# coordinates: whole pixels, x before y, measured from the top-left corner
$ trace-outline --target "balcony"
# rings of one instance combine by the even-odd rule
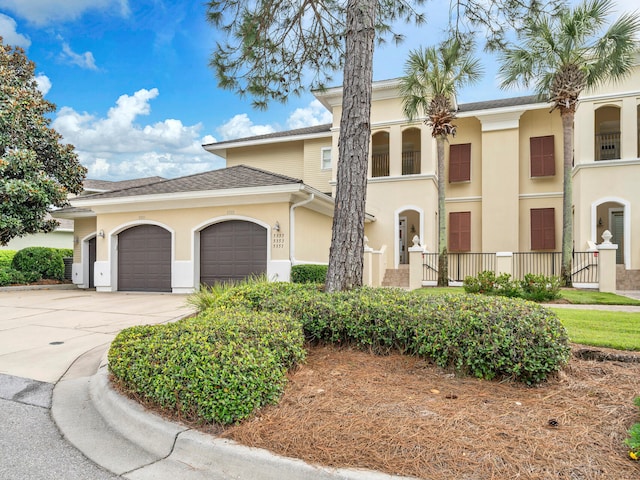
[[[389,153],[384,153],[382,154],[376,154],[372,155],[372,166],[371,177],[389,177]]]
[[[402,175],[412,175],[421,173],[421,168],[420,151],[403,151],[402,154]]]
[[[620,159],[620,142],[621,136],[620,132],[612,132],[610,133],[601,133],[595,135],[595,159],[596,161]]]

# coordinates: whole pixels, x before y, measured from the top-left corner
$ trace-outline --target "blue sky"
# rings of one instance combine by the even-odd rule
[[[216,31],[206,22],[204,0],[0,0],[0,34],[6,43],[23,47],[34,62],[41,89],[59,108],[53,116],[53,125],[67,141],[75,145],[83,164],[89,168],[88,178],[116,180],[156,175],[172,178],[223,166],[222,160],[204,151],[200,144],[329,122],[331,118],[310,93],[290,100],[286,105],[274,104],[265,112],[252,109],[250,102],[218,87],[208,61],[216,40]],[[420,28],[399,26],[408,39],[398,48],[391,43],[377,49],[374,62],[374,80],[400,77],[408,51],[421,45],[432,45],[442,39],[441,29],[446,25],[446,9],[434,8],[427,25]],[[495,59],[488,56],[485,60],[485,75],[480,85],[465,89],[459,95],[459,103],[519,95],[527,92],[505,92],[498,89],[495,77]],[[632,9],[636,0],[619,1],[620,9]]]

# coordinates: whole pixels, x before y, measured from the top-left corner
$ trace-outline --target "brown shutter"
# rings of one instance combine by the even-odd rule
[[[531,250],[551,250],[555,249],[555,208],[543,208],[541,209],[531,209],[530,213],[531,225]]]
[[[551,136],[533,137],[530,138],[530,165],[531,177],[550,176],[555,175],[554,135]]]
[[[458,144],[456,145],[450,145],[449,154],[449,182],[455,182],[470,181],[470,163],[471,159],[470,154],[471,148],[471,144]]]
[[[451,212],[449,219],[449,251],[471,251],[471,212]]]

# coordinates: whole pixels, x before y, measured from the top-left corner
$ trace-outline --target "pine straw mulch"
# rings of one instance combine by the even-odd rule
[[[420,359],[401,355],[377,356],[344,348],[321,346],[310,348],[306,363],[290,375],[290,382],[279,405],[265,408],[253,419],[214,433],[246,445],[263,448],[284,456],[300,458],[310,463],[328,466],[361,468],[426,479],[560,479],[583,480],[593,479],[628,480],[640,478],[640,465],[629,459],[623,441],[631,424],[639,420],[633,397],[640,395],[640,363],[583,360],[573,357],[566,369],[539,387],[529,387],[513,382],[484,381],[454,376]]]

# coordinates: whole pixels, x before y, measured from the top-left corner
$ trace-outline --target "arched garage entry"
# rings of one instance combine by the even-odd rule
[[[118,290],[123,291],[171,292],[171,233],[160,226],[146,224],[128,228],[118,234]]]
[[[200,231],[200,284],[213,285],[217,283],[233,282],[241,280],[249,276],[264,274],[267,270],[267,229],[255,223],[241,220],[230,220],[211,225]]]

